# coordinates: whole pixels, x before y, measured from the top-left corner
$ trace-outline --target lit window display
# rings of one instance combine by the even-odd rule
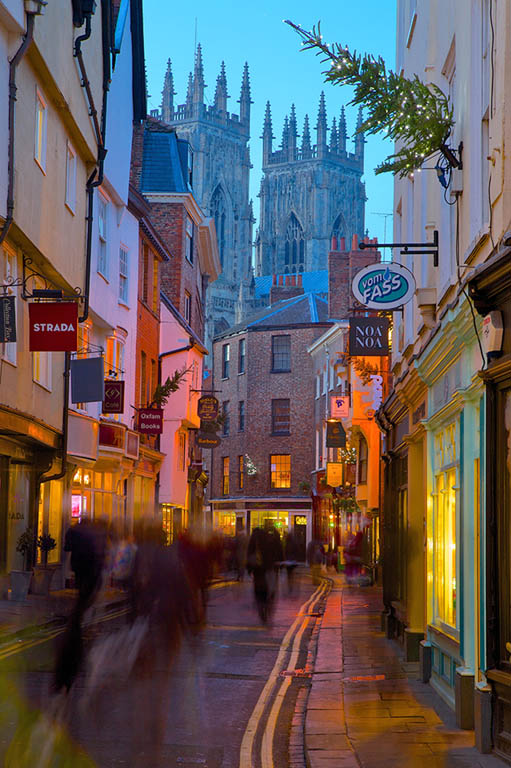
[[[456,541],[456,514],[457,468],[453,465],[456,461],[456,425],[451,425],[436,437],[435,444],[437,470],[435,474],[433,534],[434,591],[435,621],[455,629],[457,624]]]

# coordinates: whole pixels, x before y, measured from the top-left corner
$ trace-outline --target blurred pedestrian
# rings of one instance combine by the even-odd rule
[[[239,532],[235,538],[235,567],[238,581],[243,581],[246,565],[247,550],[248,544],[247,538],[245,532]]]
[[[313,539],[309,543],[307,547],[307,562],[311,570],[312,584],[317,587],[320,584],[321,566],[323,562],[324,552],[322,544],[318,541]]]
[[[292,532],[289,532],[286,537],[284,543],[284,565],[286,569],[288,592],[292,594],[294,583],[294,572],[298,564],[298,545],[295,537]]]
[[[352,536],[344,550],[344,557],[346,565],[345,571],[347,582],[351,584],[357,582],[361,574],[362,568],[362,558],[363,536],[363,532],[359,530]]]
[[[276,566],[281,560],[282,549],[278,532],[271,530],[267,531],[257,526],[253,531],[248,544],[247,555],[247,571],[253,575],[254,593],[258,613],[263,623],[267,623],[271,617],[273,611],[276,591]]]

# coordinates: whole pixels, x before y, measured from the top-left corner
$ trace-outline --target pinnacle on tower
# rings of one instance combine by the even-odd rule
[[[337,152],[338,146],[338,136],[336,119],[334,116],[332,123],[331,131],[330,136],[330,150],[333,152]]]
[[[251,99],[250,84],[248,63],[245,62],[243,73],[241,90],[239,102],[240,104],[240,122],[250,122],[250,105],[253,103]]]
[[[295,105],[292,103],[289,122],[288,139],[288,143],[290,158],[292,160],[296,159],[297,133],[297,122],[296,118]]]
[[[287,150],[289,143],[289,119],[286,114],[283,127],[282,139],[281,146],[282,150]]]
[[[301,145],[302,157],[310,156],[311,152],[311,139],[310,135],[309,118],[307,113],[305,116],[302,134],[302,140]]]
[[[327,146],[327,118],[324,92],[321,92],[318,112],[318,116],[316,128],[317,134],[317,144],[318,156],[323,154]]]
[[[338,149],[340,153],[346,152],[346,147],[347,131],[346,126],[345,109],[343,105],[341,109],[341,114],[339,119],[338,134]]]
[[[225,63],[222,61],[220,74],[218,75],[217,79],[215,95],[215,109],[223,111],[227,111],[227,99],[229,96],[227,90],[227,82],[225,70]]]
[[[161,112],[163,121],[169,123],[171,122],[174,109],[173,98],[176,93],[174,89],[174,83],[170,57],[167,62],[167,68],[164,79],[164,84],[162,92]]]
[[[364,134],[356,132],[355,137],[355,151],[356,155],[363,158],[364,152],[364,147],[365,141]],[[364,121],[362,107],[360,107],[358,112],[357,121],[357,130],[361,127]]]
[[[270,156],[272,152],[272,141],[274,137],[272,131],[272,123],[270,102],[268,100],[266,105],[262,139],[263,139],[263,162],[265,162]]]
[[[188,78],[187,92],[186,99],[186,105],[187,109],[191,109],[193,102],[193,77],[192,72],[190,72]]]
[[[199,42],[196,49],[193,81],[193,102],[196,103],[202,104],[204,100],[204,92],[205,86],[202,53],[201,45]]]

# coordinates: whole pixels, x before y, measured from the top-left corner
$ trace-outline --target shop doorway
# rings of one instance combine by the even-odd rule
[[[305,561],[306,557],[306,542],[307,522],[307,518],[302,515],[295,515],[294,518],[293,533],[295,538],[298,556],[299,561]]]

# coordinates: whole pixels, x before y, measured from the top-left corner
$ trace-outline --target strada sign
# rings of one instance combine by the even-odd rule
[[[363,306],[369,309],[389,310],[400,307],[410,301],[416,291],[416,286],[414,276],[408,269],[397,263],[377,263],[364,268],[355,275],[352,284],[352,290],[355,297]]]
[[[29,303],[29,351],[65,351],[69,352],[77,350],[78,309],[76,302],[65,302],[61,303]]]
[[[138,431],[143,434],[156,435],[163,433],[163,409],[145,408],[138,409]]]

